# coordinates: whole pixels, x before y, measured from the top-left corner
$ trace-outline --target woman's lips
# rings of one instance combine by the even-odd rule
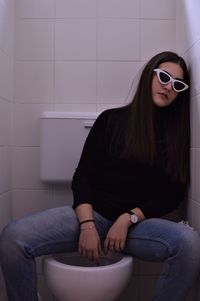
[[[157,94],[166,99],[168,99],[168,95],[167,94],[163,92],[160,92]]]

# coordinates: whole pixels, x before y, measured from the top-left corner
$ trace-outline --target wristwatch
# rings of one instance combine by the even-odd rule
[[[136,224],[139,220],[138,217],[133,211],[129,210],[128,212],[130,215],[130,220],[132,224]]]

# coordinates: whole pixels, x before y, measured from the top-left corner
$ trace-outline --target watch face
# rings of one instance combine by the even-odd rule
[[[138,222],[138,218],[136,214],[132,214],[131,217],[131,222],[133,223],[137,223]]]

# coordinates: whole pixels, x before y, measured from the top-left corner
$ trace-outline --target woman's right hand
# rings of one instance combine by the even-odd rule
[[[101,243],[98,232],[97,232],[96,228],[93,223],[93,226],[86,226],[82,229],[80,229],[79,244],[79,253],[84,256],[93,261],[97,264],[99,264],[99,261],[101,253],[102,253],[101,248]]]

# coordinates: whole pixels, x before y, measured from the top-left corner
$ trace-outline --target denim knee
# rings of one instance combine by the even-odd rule
[[[186,223],[185,222],[181,222],[177,224],[177,233],[174,233],[174,238],[171,245],[172,250],[173,254],[174,252],[176,253],[172,255],[178,256],[182,262],[189,270],[193,270],[194,274],[196,270],[198,273],[200,270],[200,237],[197,231],[196,231]]]
[[[12,222],[5,226],[5,227],[2,231],[0,238],[0,256],[1,260],[4,260],[6,258],[14,258],[14,254],[16,253],[16,250],[20,248],[20,244],[22,232],[21,231],[14,222]]]

